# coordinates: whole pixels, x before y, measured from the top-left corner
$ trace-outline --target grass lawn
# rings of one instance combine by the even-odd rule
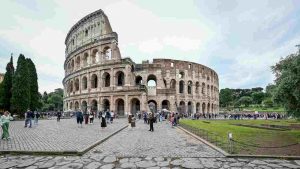
[[[293,146],[281,148],[259,148],[262,147],[279,147],[296,143],[300,143],[300,121],[292,120],[184,120],[186,119],[180,121],[183,127],[191,127],[195,129],[208,131],[209,135],[218,135],[218,142],[221,143],[221,147],[226,150],[228,143],[227,135],[230,131],[233,135],[233,139],[239,142],[257,146],[256,147],[245,145],[238,144],[234,143],[234,153],[247,154],[265,154],[288,155],[300,155],[300,144]],[[256,128],[266,124],[271,125],[271,128],[278,126],[279,127],[283,126],[290,127],[291,129],[284,131]],[[248,125],[251,127],[236,126],[236,124]]]

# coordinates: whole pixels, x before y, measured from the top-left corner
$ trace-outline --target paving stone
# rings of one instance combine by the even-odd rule
[[[169,162],[167,161],[160,161],[162,162],[157,162],[157,165],[161,167],[164,167],[169,165]]]
[[[210,159],[212,158],[207,159],[203,158],[204,159],[200,159],[200,161],[203,165],[205,168],[220,168],[222,164],[221,162],[216,162],[215,159]]]
[[[99,168],[102,164],[98,162],[93,162],[89,163],[86,167],[85,165],[84,169],[95,169]]]
[[[62,169],[81,169],[83,166],[83,164],[77,163],[72,163],[65,165],[59,168]]]
[[[261,165],[257,168],[262,169],[272,169],[272,168],[268,166]]]
[[[177,160],[171,161],[171,164],[175,166],[179,166],[179,165],[183,164],[184,161],[180,159],[175,159]]]
[[[130,160],[128,161],[133,162],[137,162],[143,160],[140,158],[130,158]]]
[[[35,166],[30,166],[26,168],[24,169],[37,169],[39,167]]]
[[[16,168],[22,168],[30,166],[37,162],[35,159],[29,159],[21,161],[20,160],[20,164],[16,166],[18,167]]]
[[[148,167],[150,168],[146,168],[149,169],[160,169],[160,167]]]
[[[52,161],[49,161],[43,164],[38,166],[38,168],[43,169],[47,169],[52,167],[56,164],[55,160],[50,160]]]
[[[183,168],[193,169],[196,168],[204,168],[204,166],[198,161],[199,162],[193,161],[187,161],[185,162],[181,165]]]
[[[250,163],[258,165],[264,165],[268,164],[264,161],[260,160],[254,160],[251,162]]]
[[[104,158],[103,162],[108,163],[112,163],[118,160],[117,159],[115,156],[108,156]]]
[[[8,161],[6,162],[5,162],[0,165],[0,169],[4,169],[13,167],[19,164],[15,161]]]
[[[164,160],[164,158],[162,157],[157,157],[153,159],[157,162],[165,161]]]
[[[133,169],[138,167],[133,163],[126,162],[121,164],[121,168],[126,168],[131,169],[132,168]]]
[[[293,169],[297,169],[298,168],[299,169],[300,167],[300,166],[288,163],[281,163],[283,164],[279,164],[282,166]]]
[[[123,158],[119,160],[119,163],[122,163],[120,164],[128,162],[130,160],[127,158]]]
[[[113,164],[107,164],[103,166],[102,165],[101,169],[112,169],[116,166]]]
[[[229,166],[234,167],[241,167],[245,164],[241,162],[236,162],[234,163],[230,163]]]
[[[151,167],[156,166],[156,165],[157,164],[152,161],[141,161],[134,163],[138,166],[137,167],[143,168],[147,168]]]
[[[61,166],[71,163],[73,161],[63,161],[56,163],[56,166]]]

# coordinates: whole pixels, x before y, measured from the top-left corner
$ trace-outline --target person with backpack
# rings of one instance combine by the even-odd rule
[[[83,115],[83,114],[81,110],[79,109],[76,113],[76,118],[78,126],[79,128],[79,125],[82,129]]]
[[[34,116],[33,112],[28,109],[26,113],[25,114],[25,126],[24,127],[26,128],[29,122],[29,128],[33,127],[32,126],[32,120],[34,117]]]

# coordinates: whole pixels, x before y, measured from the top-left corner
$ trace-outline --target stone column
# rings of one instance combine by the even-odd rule
[[[114,99],[112,95],[110,97],[110,111],[114,110],[115,108],[115,104],[113,100]]]
[[[125,95],[125,98],[124,105],[125,103],[124,108],[125,113],[129,113],[129,107],[131,104],[129,102],[128,98],[128,94]]]

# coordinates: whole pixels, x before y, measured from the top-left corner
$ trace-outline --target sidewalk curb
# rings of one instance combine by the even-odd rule
[[[41,156],[46,155],[65,156],[81,156],[83,155],[95,147],[104,142],[110,138],[123,130],[128,127],[128,124],[127,124],[116,131],[106,137],[102,139],[83,149],[78,151],[74,150],[60,151],[36,151],[12,150],[4,150],[0,151],[0,155],[8,155],[6,154],[15,155],[34,155]]]
[[[295,160],[299,160],[300,158],[300,156],[281,156],[263,155],[256,155],[238,154],[230,154],[226,152],[220,148],[207,141],[196,135],[183,128],[179,126],[176,128],[178,128],[191,136],[207,145],[219,152],[223,154],[225,157],[232,158],[267,158],[280,159]]]

